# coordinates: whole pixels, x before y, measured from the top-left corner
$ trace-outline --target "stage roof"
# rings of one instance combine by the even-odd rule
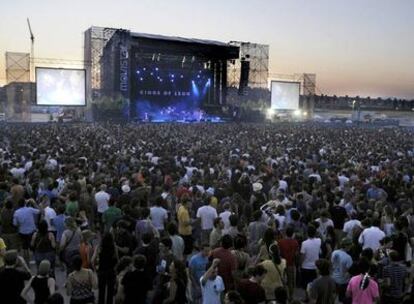
[[[225,47],[229,47],[232,46],[228,43],[220,42],[220,41],[201,39],[192,38],[188,38],[173,36],[168,36],[151,34],[143,33],[135,33],[131,32],[131,36],[134,37],[139,38],[143,38],[159,40],[165,40],[177,42],[196,44],[212,45]]]
[[[235,59],[239,58],[239,47],[227,43],[211,40],[188,38],[141,33],[136,33],[130,32],[130,37],[137,42],[136,46],[142,50],[159,50],[160,52],[173,53],[178,55],[181,54],[185,55],[189,52],[194,52],[198,54],[213,58],[226,59]]]

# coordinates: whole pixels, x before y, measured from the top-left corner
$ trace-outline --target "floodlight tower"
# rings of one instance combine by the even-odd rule
[[[30,81],[34,80],[33,74],[34,72],[34,42],[35,38],[31,28],[30,22],[28,17],[27,19],[27,22],[29,30],[31,43],[30,60]]]

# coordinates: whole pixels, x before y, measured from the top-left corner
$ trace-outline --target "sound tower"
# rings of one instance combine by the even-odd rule
[[[240,78],[238,94],[241,95],[246,95],[247,92],[246,91],[248,85],[249,79],[250,66],[250,62],[245,60],[242,60],[241,63]]]

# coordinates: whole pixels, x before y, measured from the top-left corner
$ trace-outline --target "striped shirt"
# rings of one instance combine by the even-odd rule
[[[392,263],[388,266],[384,267],[383,273],[383,277],[385,278],[389,278],[390,280],[390,284],[388,292],[387,292],[389,296],[396,298],[400,298],[404,295],[405,287],[405,279],[408,275],[408,269],[403,265],[399,263]]]

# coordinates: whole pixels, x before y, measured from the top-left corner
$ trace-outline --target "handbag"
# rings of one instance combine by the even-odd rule
[[[64,262],[68,262],[66,261],[65,260],[65,251],[68,246],[74,237],[74,236],[76,232],[77,231],[73,231],[72,236],[70,238],[65,244],[61,250],[60,248],[59,255],[59,259]]]

